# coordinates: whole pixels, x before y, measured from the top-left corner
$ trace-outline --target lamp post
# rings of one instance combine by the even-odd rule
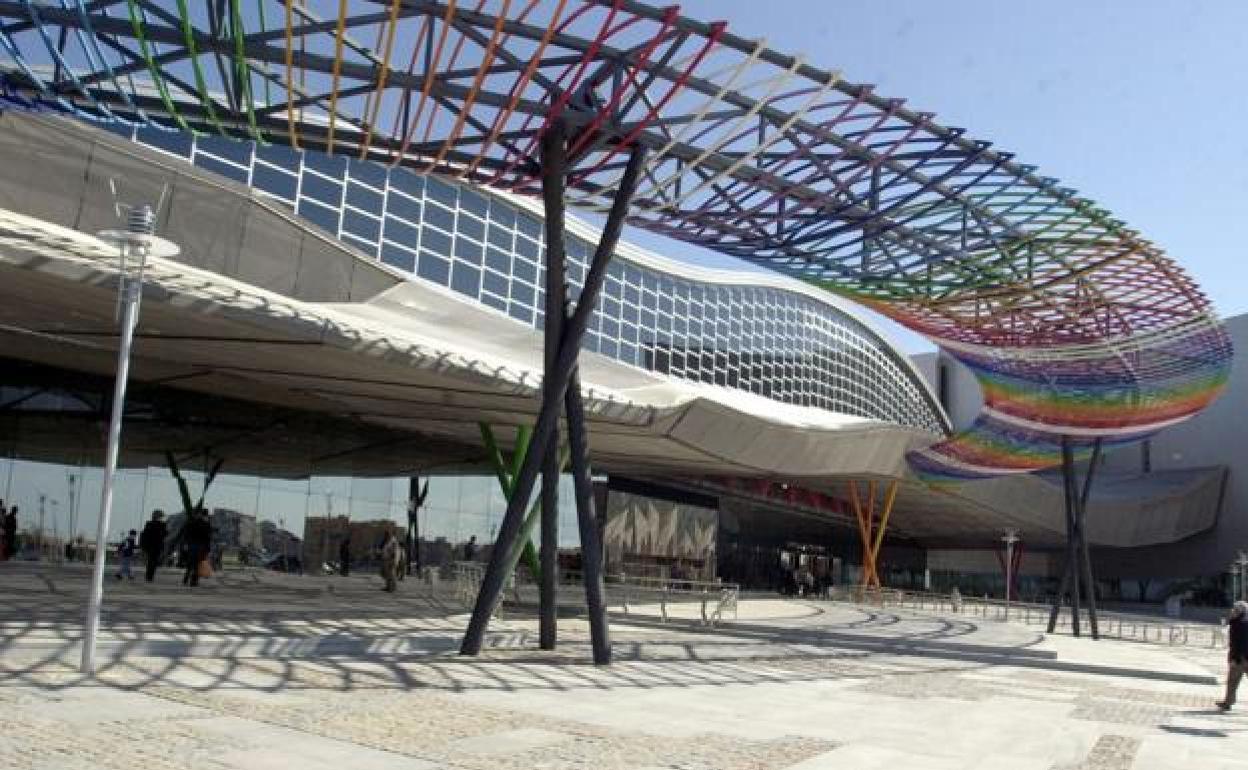
[[[1005,576],[1006,580],[1005,593],[1005,619],[1008,620],[1009,616],[1010,604],[1012,596],[1013,572],[1013,558],[1015,545],[1020,539],[1016,530],[1012,528],[1006,530],[1005,535],[1001,538],[1006,547],[1005,568]]]
[[[118,247],[121,318],[120,340],[106,449],[106,456],[92,578],[85,625],[80,670],[85,674],[93,674],[95,669],[95,651],[102,597],[103,580],[121,431],[133,336],[138,319],[142,285],[147,258],[151,256],[167,258],[178,255],[179,249],[175,244],[153,235],[155,214],[151,206],[146,204],[129,209],[126,230],[108,230],[98,234],[100,238]],[[130,277],[126,262],[132,257],[137,259],[136,276]]]

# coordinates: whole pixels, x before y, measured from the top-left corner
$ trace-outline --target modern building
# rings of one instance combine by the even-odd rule
[[[0,181],[5,287],[4,446],[8,475],[5,497],[21,504],[37,487],[23,479],[65,477],[64,465],[81,467],[79,532],[90,532],[101,445],[95,435],[112,365],[113,255],[86,234],[114,225],[110,179],[129,197],[166,198],[157,226],[184,249],[176,261],[150,265],[123,461],[120,521],[139,521],[153,507],[178,507],[163,458],[168,450],[194,462],[225,458],[224,473],[208,490],[209,505],[260,521],[258,540],[273,554],[320,548],[317,521],[328,495],[351,507],[351,521],[406,521],[407,475],[433,476],[419,534],[431,554],[435,542],[492,541],[504,503],[481,446],[480,423],[492,426],[506,445],[532,416],[540,371],[543,226],[531,201],[399,168],[254,143],[133,128],[107,132],[65,119],[0,113],[0,153],[9,172]],[[809,558],[840,580],[855,580],[862,553],[846,503],[846,480],[903,479],[882,560],[886,579],[909,584],[976,572],[991,586],[1000,532],[1019,528],[1029,549],[1022,568],[1041,587],[1056,574],[1062,531],[1059,487],[1042,476],[977,482],[941,494],[908,477],[904,455],[968,424],[981,405],[973,377],[950,358],[902,355],[856,306],[777,274],[697,268],[626,244],[617,252],[590,328],[582,366],[591,412],[591,441],[607,504],[608,559],[613,568],[663,571],[679,561],[700,573],[774,586],[780,561]],[[1092,499],[1091,536],[1109,581],[1149,572],[1148,558],[1176,547],[1188,556],[1165,562],[1172,578],[1222,573],[1230,546],[1210,532],[1238,532],[1221,452],[1187,452],[1154,442],[1152,474],[1143,480],[1112,453]],[[568,255],[575,295],[596,231],[574,221]],[[562,533],[574,545],[570,484],[564,483]],[[1208,457],[1208,467],[1173,470],[1173,456]],[[1200,420],[1159,442],[1198,434]],[[1221,409],[1234,410],[1239,374]]]
[[[621,244],[595,304],[579,365],[610,562],[618,569],[686,569],[749,581],[806,560],[839,579],[853,579],[878,506],[890,523],[881,559],[887,581],[993,574],[994,548],[1006,529],[1022,534],[1034,583],[1053,582],[1067,509],[1053,473],[1019,474],[1143,438],[1197,413],[1223,389],[1232,346],[1195,285],[1152,243],[1055,180],[897,100],[726,31],[641,2],[526,8],[498,38],[510,11],[405,6],[375,17],[341,3],[337,25],[287,13],[285,35],[236,13],[226,42],[212,16],[158,1],[119,20],[105,7],[20,3],[0,9],[0,442],[7,499],[31,513],[35,498],[65,505],[72,535],[90,529],[115,353],[119,255],[92,234],[118,225],[116,203],[156,203],[158,232],[181,245],[181,256],[149,261],[125,425],[117,524],[139,523],[151,507],[176,508],[181,497],[165,465],[177,464],[219,515],[223,538],[289,550],[303,530],[308,554],[325,546],[335,499],[356,524],[407,520],[409,475],[431,477],[420,537],[439,553],[469,537],[492,541],[504,500],[491,474],[534,421],[543,368],[544,207],[534,203],[548,165],[542,142],[563,133],[565,196],[580,211],[604,212],[644,147],[649,153],[629,221],[640,227],[787,272],[706,270]],[[1111,580],[1150,573],[1156,559],[1174,576],[1205,574],[1239,545],[1239,475],[1218,443],[1236,419],[1242,375],[1234,371],[1215,426],[1195,433],[1210,417],[1096,461],[1088,532]],[[841,291],[939,342],[942,353],[911,363]],[[584,287],[596,227],[573,222],[567,251],[573,303]],[[419,40],[438,29],[455,53],[419,56]],[[374,52],[343,36],[347,28],[391,41]]]

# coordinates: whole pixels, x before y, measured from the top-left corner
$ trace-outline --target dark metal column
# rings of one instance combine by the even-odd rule
[[[567,168],[565,126],[562,121],[555,121],[541,138],[542,189],[545,219],[546,263],[544,330],[545,373],[543,379],[543,391],[554,388],[552,370],[558,354],[565,312],[565,183]],[[540,539],[539,618],[539,648],[547,650],[556,649],[557,639],[558,532],[558,487],[560,478],[558,421],[556,419],[550,441],[554,451],[547,451],[542,469]]]
[[[1064,497],[1064,508],[1066,535],[1066,555],[1063,565],[1062,576],[1059,587],[1052,604],[1047,632],[1053,634],[1064,601],[1072,582],[1072,574],[1077,570],[1074,546],[1075,530],[1074,507],[1076,503],[1074,499],[1074,489],[1066,463],[1067,441],[1063,438],[1062,449],[1062,481]],[[1072,632],[1077,635],[1078,614],[1076,600],[1072,596]],[[1078,584],[1075,582],[1075,594],[1078,590]]]
[[[1097,465],[1100,458],[1102,446],[1101,438],[1097,438],[1094,443],[1093,453],[1085,475],[1083,489],[1079,499],[1076,521],[1080,554],[1080,564],[1082,571],[1082,582],[1085,587],[1088,611],[1088,621],[1093,640],[1099,639],[1099,631],[1096,605],[1095,588],[1086,529],[1086,514],[1087,504]]]
[[[1067,569],[1070,575],[1072,618],[1072,632],[1075,637],[1080,636],[1080,616],[1081,608],[1080,585],[1078,513],[1078,490],[1073,459],[1073,454],[1068,437],[1062,439],[1063,479],[1066,492],[1067,544]]]
[[[569,437],[571,470],[574,478],[578,523],[582,555],[582,568],[594,663],[605,666],[611,662],[611,645],[606,615],[605,590],[603,578],[602,550],[590,472],[588,438],[584,420],[584,408],[578,372],[574,372],[565,399]]]
[[[585,331],[605,279],[607,266],[618,242],[644,162],[644,149],[638,146],[633,149],[597,248],[592,258],[581,295],[573,312],[565,325],[557,358],[548,380],[553,386],[544,390],[531,445],[513,485],[513,493],[508,503],[461,648],[461,654],[474,655],[480,653],[489,619],[499,598],[506,576],[504,567],[507,553],[513,545],[546,454],[552,447],[552,435],[564,405],[564,395],[571,379]]]
[[[409,488],[407,546],[407,572],[410,576],[414,572],[419,573],[421,567],[420,550],[419,511],[427,497],[429,484],[428,479],[421,485],[419,476],[414,476],[409,478]]]

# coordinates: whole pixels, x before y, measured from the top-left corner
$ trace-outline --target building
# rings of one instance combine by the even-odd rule
[[[12,20],[0,107],[0,327],[9,410],[0,416],[9,464],[99,465],[98,426],[114,364],[117,249],[90,234],[116,225],[116,179],[128,201],[158,200],[155,228],[182,247],[179,256],[149,259],[122,463],[143,479],[142,508],[171,494],[159,467],[167,454],[224,459],[230,476],[211,504],[262,518],[261,541],[288,549],[284,521],[322,553],[334,522],[311,515],[318,486],[342,484],[365,522],[406,519],[405,476],[434,476],[420,538],[493,541],[503,500],[490,476],[526,447],[544,371],[543,221],[531,197],[553,169],[579,208],[602,212],[621,179],[620,150],[658,149],[631,221],[650,230],[783,269],[790,275],[701,269],[623,244],[616,249],[582,345],[577,372],[615,563],[663,569],[671,560],[698,559],[703,574],[747,574],[812,558],[842,580],[871,580],[870,529],[888,520],[890,538],[879,558],[890,581],[981,567],[1006,528],[1022,530],[1033,555],[1056,551],[1064,539],[1062,489],[1045,475],[1004,475],[1047,468],[1069,443],[1127,442],[1197,412],[1216,395],[1231,358],[1224,334],[1189,280],[1139,235],[1034,169],[859,86],[809,67],[775,70],[777,57],[682,19],[644,78],[593,79],[573,94],[545,76],[467,90],[453,131],[408,154],[410,135],[378,135],[372,118],[341,118],[335,109],[274,103],[260,117],[226,80],[168,92],[160,63],[148,61],[151,80],[127,87],[105,67],[88,91],[49,40],[49,26],[86,47],[91,19],[24,6],[1,9]],[[1217,519],[1225,467],[1135,473],[1101,468],[1091,538],[1101,548],[1156,548],[1200,535]],[[997,390],[992,410],[969,422],[958,406],[974,394],[950,390],[960,370],[933,358],[932,383],[839,290],[931,336]],[[655,28],[658,10],[630,3],[628,26],[605,25],[596,42],[560,34],[561,55],[533,66],[603,70],[599,44],[625,27]],[[744,96],[716,79],[759,65],[794,89],[781,100]],[[597,230],[573,222],[567,247],[572,302],[581,298]],[[571,170],[533,162],[549,124],[570,129]],[[349,66],[351,106],[387,81],[384,63]],[[691,76],[702,55],[676,56],[682,45],[703,43],[738,61],[738,68]],[[334,56],[307,60],[331,77],[330,105],[339,103],[341,26]],[[650,85],[686,92],[670,116],[642,96]],[[755,130],[733,135],[727,110],[762,116]],[[263,47],[276,64],[281,45],[240,29],[236,41]],[[197,57],[192,38],[163,29],[189,45],[161,55],[172,62]],[[298,42],[326,43],[324,31],[309,25]],[[979,479],[938,494],[928,482]],[[1039,578],[1052,580],[1052,562],[1031,557]],[[360,478],[395,483],[356,495]],[[684,76],[655,62],[689,61]],[[295,68],[286,65],[286,96],[294,94]],[[1088,410],[1063,409],[1071,397],[1092,403]],[[604,12],[591,4],[581,25]]]

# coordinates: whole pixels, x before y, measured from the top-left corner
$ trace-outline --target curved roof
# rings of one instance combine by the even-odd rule
[[[974,369],[986,393],[986,409],[969,431],[911,457],[915,468],[935,479],[1033,470],[1056,463],[1061,442],[1131,441],[1201,410],[1225,385],[1231,344],[1200,290],[1163,252],[1096,204],[932,116],[728,31],[726,23],[704,23],[630,0],[475,3],[369,0],[354,3],[272,2],[268,20],[242,15],[239,5],[123,0],[45,5],[0,2],[1,45],[15,61],[4,88],[15,103],[51,105],[93,120],[154,122],[320,148],[452,175],[523,194],[536,192],[539,137],[556,118],[572,127],[569,202],[592,210],[605,207],[631,147],[644,146],[651,155],[631,220],[638,226],[771,266],[868,305],[924,334]]]

